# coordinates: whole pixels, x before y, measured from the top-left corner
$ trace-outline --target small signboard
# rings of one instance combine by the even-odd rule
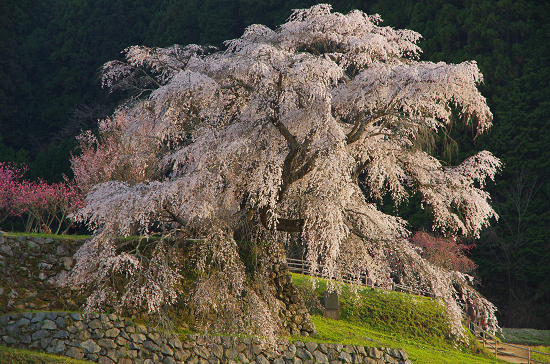
[[[338,310],[339,308],[338,293],[335,291],[325,291],[324,294],[324,305],[325,309],[330,310]]]

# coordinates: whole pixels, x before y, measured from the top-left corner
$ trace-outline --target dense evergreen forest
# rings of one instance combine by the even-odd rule
[[[494,125],[490,133],[474,140],[470,130],[451,130],[440,139],[453,139],[457,147],[453,153],[438,153],[451,164],[481,149],[490,150],[505,163],[505,169],[490,189],[495,207],[501,218],[475,242],[472,258],[479,265],[477,272],[481,291],[499,307],[501,326],[550,329],[550,84],[550,4],[543,0],[339,0],[330,2],[336,11],[345,12],[354,9],[381,14],[385,25],[419,31],[424,37],[421,43],[425,60],[457,63],[474,58],[486,78],[482,90],[494,114]],[[3,0],[0,4],[0,160],[29,163],[28,179],[43,178],[50,182],[60,181],[63,173],[70,176],[69,156],[71,152],[77,153],[75,136],[82,129],[94,129],[98,119],[109,115],[123,95],[109,94],[99,86],[98,69],[105,61],[116,59],[124,48],[133,45],[161,46],[195,43],[223,46],[222,41],[240,36],[248,24],[261,23],[274,28],[289,16],[291,9],[308,7],[317,2],[310,0],[202,0],[41,0]],[[405,206],[398,209],[399,213],[409,220],[414,229],[430,229],[425,214]]]

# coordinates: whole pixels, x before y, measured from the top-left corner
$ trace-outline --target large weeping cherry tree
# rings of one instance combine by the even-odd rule
[[[327,278],[357,277],[367,271],[372,279],[381,281],[387,273],[399,269],[404,284],[429,289],[445,303],[454,336],[464,338],[458,298],[465,293],[488,311],[494,330],[496,308],[467,285],[467,276],[430,265],[408,241],[407,221],[380,211],[376,204],[389,195],[395,203],[405,203],[412,194],[422,195],[422,207],[433,214],[433,228],[443,234],[476,236],[495,214],[483,189],[486,178],[492,179],[502,163],[485,150],[454,166],[446,166],[429,154],[428,141],[455,122],[467,123],[479,134],[491,127],[492,115],[477,87],[483,78],[475,62],[450,64],[419,61],[418,32],[378,26],[382,19],[355,10],[346,15],[332,12],[330,5],[316,5],[309,9],[295,10],[287,22],[274,31],[262,25],[250,25],[239,39],[226,41],[224,51],[194,45],[153,48],[134,46],[125,50],[126,61],[110,61],[103,66],[103,85],[112,89],[127,89],[134,93],[110,118],[101,122],[98,137],[88,132],[79,136],[83,152],[71,160],[77,181],[87,192],[86,206],[74,216],[95,230],[93,237],[77,252],[77,262],[68,283],[94,288],[87,305],[91,309],[108,301],[119,308],[145,306],[154,313],[177,299],[180,276],[177,244],[168,239],[150,240],[128,247],[115,238],[136,230],[143,236],[163,229],[165,238],[177,234],[196,249],[195,268],[203,273],[195,288],[194,299],[203,306],[220,307],[243,295],[246,277],[237,247],[241,240],[261,242],[270,255],[280,259],[291,236],[303,243],[311,267]],[[257,311],[270,311],[270,302],[255,296]],[[118,287],[112,283],[112,274],[126,275],[127,284]]]

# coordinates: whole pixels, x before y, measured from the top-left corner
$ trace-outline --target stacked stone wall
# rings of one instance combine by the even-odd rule
[[[79,290],[72,290],[68,288],[61,288],[55,284],[57,278],[67,275],[74,265],[73,255],[85,240],[56,239],[36,237],[0,235],[0,267],[2,274],[0,281],[0,314],[21,311],[33,310],[54,311],[79,311],[85,302]],[[281,302],[280,316],[283,327],[289,334],[307,336],[315,334],[315,328],[299,293],[294,285],[285,262],[274,264],[272,269],[271,278],[276,290],[276,296]]]
[[[74,264],[73,255],[84,240],[57,239],[36,237],[17,237],[0,235],[0,268],[2,272],[0,280],[0,314],[18,311],[34,310],[55,311],[64,310],[77,311],[84,302],[79,290],[72,290],[68,288],[59,288],[54,281],[62,275],[67,275]]]
[[[192,335],[186,336],[183,341],[176,337],[163,334],[152,328],[135,324],[129,319],[115,315],[70,313],[61,311],[78,311],[84,301],[78,290],[62,289],[55,284],[56,279],[69,273],[74,264],[73,255],[83,241],[77,240],[31,237],[17,237],[0,235],[0,316],[0,341],[0,345],[36,350],[100,363],[139,364],[147,363],[222,364],[311,364],[410,363],[405,351],[392,349],[333,344],[323,344],[281,341],[275,350],[265,350],[257,339]],[[290,334],[307,336],[315,333],[315,328],[299,294],[289,275],[286,263],[274,264],[272,275],[277,297],[282,303],[281,317],[284,326]],[[27,310],[48,311],[31,313]]]
[[[114,314],[88,314],[57,312],[40,312],[36,313],[19,313],[0,316],[0,345],[29,349],[105,364],[151,364],[155,363],[172,364],[178,363],[191,364],[312,364],[341,364],[345,363],[356,364],[410,364],[407,353],[403,350],[386,348],[296,341],[292,343],[285,339],[280,341],[276,348],[263,347],[258,339],[221,336],[187,335],[182,340],[178,337],[160,332],[153,328],[134,324],[130,319],[120,317]]]

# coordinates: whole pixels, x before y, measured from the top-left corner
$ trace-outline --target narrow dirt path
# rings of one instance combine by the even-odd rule
[[[536,362],[528,360],[529,355],[528,346],[510,344],[499,342],[497,347],[498,351],[497,358],[513,363],[538,363]],[[494,342],[486,342],[484,345],[493,355],[495,351]],[[483,340],[478,337],[478,340],[483,344]]]

